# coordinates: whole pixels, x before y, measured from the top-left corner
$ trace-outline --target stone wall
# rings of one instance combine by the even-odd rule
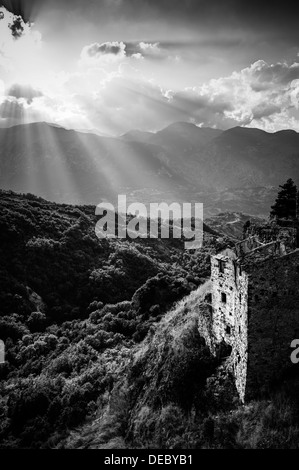
[[[255,397],[258,391],[266,391],[272,382],[291,366],[290,355],[291,351],[290,346],[292,340],[299,335],[299,249],[280,258],[265,260],[247,267],[249,284],[248,289],[248,349],[247,378],[245,398]]]
[[[213,336],[218,344],[223,341],[232,347],[232,358],[234,366],[234,371],[236,379],[236,386],[242,400],[243,400],[245,392],[247,361],[247,319],[248,297],[248,276],[237,261],[223,254],[212,257],[211,262],[212,298],[212,306]]]
[[[288,252],[293,251],[298,245],[298,241],[297,237],[298,233],[298,226],[295,227],[294,224],[289,221],[286,221],[287,225],[284,225],[281,220],[282,225],[273,221],[266,224],[259,225],[257,224],[252,224],[247,228],[245,236],[249,240],[256,237],[261,243],[266,244],[272,241],[282,241],[285,245]],[[246,243],[247,239],[239,243]]]
[[[285,243],[281,241],[273,241],[266,244],[261,245],[253,250],[247,254],[245,258],[241,260],[244,267],[246,267],[249,265],[255,264],[268,258],[280,257],[287,254],[287,249]]]
[[[246,385],[247,375],[248,345],[248,274],[239,266],[239,273],[236,294],[236,303],[237,307],[235,313],[235,334],[232,353],[233,358],[234,372],[236,383],[236,387],[239,393],[241,400],[244,402]]]
[[[244,256],[248,253],[262,244],[259,240],[259,237],[256,235],[252,235],[254,236],[250,236],[244,240],[241,241],[235,244],[235,251],[238,258]]]
[[[215,357],[216,354],[216,348],[217,342],[215,336],[214,338],[213,324],[212,311],[212,307],[210,303],[206,300],[207,301],[201,301],[198,305],[198,329],[200,336],[204,339],[206,344],[209,348],[211,352]]]
[[[235,272],[232,260],[228,257],[221,254],[211,258],[211,264],[212,297],[213,319],[213,329],[215,338],[218,343],[224,340],[231,345],[234,329],[235,293],[234,295],[235,283]]]
[[[274,380],[279,378],[281,374],[291,366],[290,357],[291,350],[290,345],[293,339],[299,337],[299,249],[286,254],[285,246],[282,241],[275,241],[255,249],[243,258],[237,260],[236,253],[231,250],[225,250],[221,253],[211,257],[211,297],[207,306],[205,315],[201,315],[200,326],[207,344],[215,355],[218,345],[223,342],[231,346],[232,350],[231,355],[233,363],[236,386],[242,401],[257,395],[259,391],[266,391]]]

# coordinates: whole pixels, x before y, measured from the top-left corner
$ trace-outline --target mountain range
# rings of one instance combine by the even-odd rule
[[[269,133],[258,129],[237,127],[224,131],[218,129],[200,128],[191,123],[177,122],[156,133],[134,130],[118,137],[108,137],[80,131],[70,130],[44,123],[26,124],[0,130],[0,188],[25,193],[29,192],[56,202],[82,204],[96,204],[103,200],[114,202],[118,194],[126,194],[129,202],[203,202],[206,216],[228,211],[249,213],[258,216],[267,215],[277,193],[277,187],[291,177],[299,184],[299,134],[291,130]]]

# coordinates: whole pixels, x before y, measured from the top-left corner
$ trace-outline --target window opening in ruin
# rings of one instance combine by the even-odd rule
[[[236,284],[237,282],[237,265],[235,261],[233,261],[234,273],[234,278]]]
[[[219,262],[219,271],[220,273],[224,273],[224,270],[225,264],[223,260],[218,260]]]
[[[231,334],[231,330],[230,326],[226,326],[226,332],[229,336]]]
[[[221,300],[224,304],[225,303],[227,302],[227,297],[225,293],[221,293]]]

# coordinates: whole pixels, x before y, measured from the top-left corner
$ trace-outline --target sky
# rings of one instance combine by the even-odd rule
[[[90,130],[106,135],[120,135],[132,129],[156,131],[174,122],[181,121],[191,122],[199,126],[227,129],[236,126],[256,127],[271,132],[289,128],[299,132],[299,36],[298,19],[299,7],[293,2],[224,0],[17,0],[0,0],[0,127],[42,121],[80,130]]]

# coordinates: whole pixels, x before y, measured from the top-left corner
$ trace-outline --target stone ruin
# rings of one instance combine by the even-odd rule
[[[266,391],[291,365],[290,356],[291,352],[290,345],[293,339],[299,337],[299,266],[298,231],[296,227],[270,224],[262,226],[248,226],[246,237],[233,248],[228,248],[211,257],[211,291],[206,297],[207,308],[205,314],[201,315],[199,321],[199,329],[212,353],[216,355],[220,344],[226,344],[230,349],[236,388],[242,402]]]

